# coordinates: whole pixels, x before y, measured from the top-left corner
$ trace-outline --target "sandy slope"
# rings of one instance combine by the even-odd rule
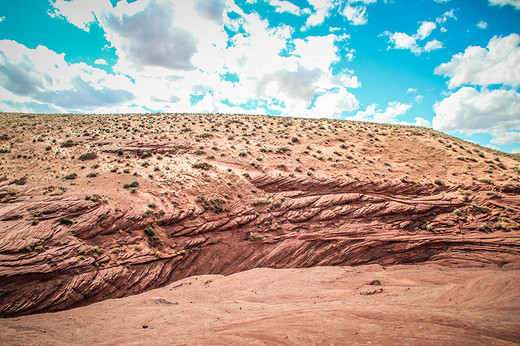
[[[164,287],[126,298],[108,300],[88,306],[59,312],[34,315],[2,320],[0,324],[0,343],[5,344],[276,344],[456,344],[512,344],[520,341],[520,264],[503,266],[440,265],[436,264],[398,265],[385,268],[378,265],[369,265],[354,267],[319,267],[303,269],[256,269],[227,276],[209,275],[187,278]],[[379,280],[382,285],[369,285],[375,280]]]

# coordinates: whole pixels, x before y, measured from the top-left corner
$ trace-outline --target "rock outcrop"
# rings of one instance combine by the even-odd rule
[[[132,208],[130,203],[116,207],[112,201],[95,196],[65,194],[37,200],[4,196],[0,208],[0,316],[5,317],[70,308],[110,298],[131,295],[193,275],[208,274],[229,274],[259,267],[282,268],[300,268],[323,265],[393,264],[429,261],[471,261],[502,264],[518,259],[520,250],[518,194],[504,190],[499,198],[491,199],[476,187],[448,186],[431,184],[358,181],[354,179],[328,179],[288,174],[278,175],[256,173],[241,182],[261,192],[258,199],[245,198],[231,201],[200,198],[188,205],[178,206],[159,202],[145,215]],[[152,192],[142,189],[131,197],[139,199]],[[26,187],[26,196],[30,196],[31,187]]]

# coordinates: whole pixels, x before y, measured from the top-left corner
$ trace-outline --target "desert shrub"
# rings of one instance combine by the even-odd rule
[[[194,137],[201,138],[209,138],[213,136],[212,134],[208,133],[201,133],[203,134],[199,134]]]
[[[200,162],[193,164],[192,167],[193,168],[207,170],[209,170],[212,166],[206,162]]]
[[[63,179],[70,180],[72,180],[76,178],[77,176],[77,174],[76,173],[73,173],[69,174],[63,177]]]
[[[93,152],[88,152],[90,153],[87,153],[80,155],[78,159],[82,161],[91,160],[92,160],[97,158],[97,154]]]
[[[72,225],[73,223],[73,222],[70,218],[64,217],[65,218],[61,218],[58,220],[60,224],[68,225]]]
[[[148,237],[151,237],[155,235],[155,231],[152,225],[149,225],[145,227],[144,232]]]
[[[487,207],[478,205],[474,202],[473,202],[467,207],[469,212],[476,214],[477,213],[491,213],[491,209]]]
[[[486,232],[490,230],[489,225],[488,227],[487,223],[483,223],[476,229],[480,232]]]
[[[276,153],[285,153],[290,151],[290,148],[284,147],[279,147],[281,148],[277,148],[275,152]]]
[[[27,177],[25,176],[17,179],[12,180],[10,183],[10,184],[21,185],[25,185],[26,183]]]
[[[224,212],[229,211],[229,209],[222,206],[228,202],[224,199],[220,198],[207,198],[203,196],[201,196],[197,198],[196,202],[202,204],[202,207],[203,205],[205,211],[212,211],[217,214]]]
[[[65,148],[72,147],[76,145],[76,144],[73,140],[69,139],[68,140],[62,143],[61,143],[60,147]]]
[[[145,211],[142,216],[143,219],[146,218],[152,214],[153,214],[153,211],[149,209]]]

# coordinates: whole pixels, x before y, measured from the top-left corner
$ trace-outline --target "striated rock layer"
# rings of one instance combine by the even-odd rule
[[[115,205],[110,201],[76,195],[64,195],[35,200],[28,198],[12,199],[0,206],[0,314],[4,317],[70,308],[110,298],[131,295],[193,275],[210,274],[229,274],[259,267],[282,268],[302,268],[316,266],[373,264],[388,265],[432,260],[457,262],[473,261],[503,265],[520,258],[520,239],[517,221],[519,196],[505,187],[499,198],[491,200],[475,186],[471,198],[464,198],[461,188],[430,184],[383,182],[362,182],[352,179],[331,179],[289,175],[273,175],[256,173],[239,178],[242,183],[256,189],[260,199],[230,203],[210,199],[194,201],[183,208],[166,204],[156,199],[155,211],[142,216],[129,201]],[[142,199],[149,192],[141,191],[131,197]],[[36,214],[38,218],[38,224],[28,223]],[[507,218],[510,224],[496,225]],[[32,188],[28,187],[25,196],[30,196]]]

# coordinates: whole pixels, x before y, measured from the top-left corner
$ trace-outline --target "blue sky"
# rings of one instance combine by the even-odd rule
[[[190,0],[0,0],[0,110],[10,112],[70,112],[91,113],[154,112],[197,112],[261,114],[321,118],[332,118],[427,126],[487,146],[509,152],[520,152],[520,0],[289,0]]]

